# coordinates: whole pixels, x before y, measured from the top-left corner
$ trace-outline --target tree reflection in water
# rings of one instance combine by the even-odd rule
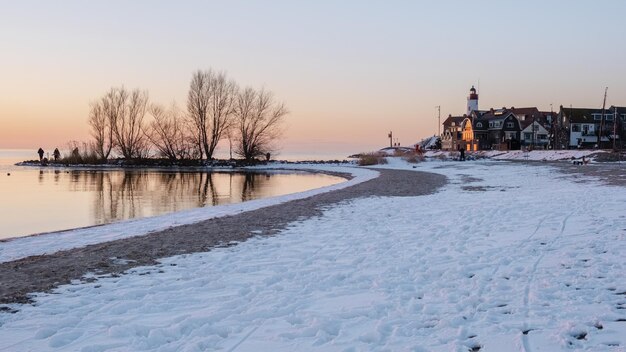
[[[333,184],[342,181],[336,177],[303,173],[271,173],[213,172],[146,170],[76,170],[43,168],[13,173],[7,180],[3,195],[12,201],[3,208],[5,217],[0,228],[0,239],[38,233],[113,222],[126,219],[151,216],[194,208],[239,202],[297,192]],[[37,221],[32,221],[32,214],[36,214]]]
[[[256,188],[268,184],[272,176],[268,173],[244,173],[176,172],[126,170],[124,171],[71,171],[70,176],[70,191],[90,191],[94,194],[93,199],[93,216],[97,224],[107,223],[118,220],[150,216],[192,208],[240,202],[260,198]]]

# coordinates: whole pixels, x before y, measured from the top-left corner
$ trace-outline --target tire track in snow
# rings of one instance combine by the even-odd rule
[[[228,352],[232,352],[234,351],[251,336],[264,324],[262,323],[255,327],[249,332],[239,341],[233,346],[229,349],[228,348]]]
[[[539,222],[536,227],[534,231],[527,239],[527,241],[531,240],[538,232],[544,222],[548,217],[548,215],[545,215]]]
[[[530,311],[529,300],[530,302],[530,289],[536,275],[537,269],[540,263],[545,256],[547,250],[544,250],[533,265],[524,292],[524,298],[523,302],[525,314],[524,315],[525,322],[524,323],[524,329],[522,332],[522,350],[525,352],[533,352],[530,347],[529,336],[531,329],[528,322]],[[559,238],[563,235],[568,221],[575,211],[571,211],[561,222],[560,232],[550,241],[550,247],[552,247]],[[530,236],[532,237],[539,230],[538,230]],[[546,216],[540,223],[548,217]]]

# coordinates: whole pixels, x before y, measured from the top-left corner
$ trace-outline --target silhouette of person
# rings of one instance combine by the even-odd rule
[[[54,160],[57,161],[60,157],[60,153],[58,149],[59,148],[55,148],[54,152],[53,153]]]
[[[460,147],[459,146],[460,154],[460,161],[465,161],[465,149]]]
[[[265,156],[266,156],[266,161],[270,161],[271,155],[268,151]]]
[[[39,156],[40,161],[42,161],[44,153],[44,150],[40,147],[37,152]]]

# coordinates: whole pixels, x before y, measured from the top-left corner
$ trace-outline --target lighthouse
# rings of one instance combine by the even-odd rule
[[[467,99],[467,116],[471,115],[472,111],[477,111],[478,109],[478,95],[473,85],[470,90],[470,93]]]

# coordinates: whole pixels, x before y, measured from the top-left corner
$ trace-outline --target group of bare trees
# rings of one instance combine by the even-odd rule
[[[172,160],[187,159],[212,159],[219,142],[228,137],[234,145],[234,153],[247,160],[253,159],[275,150],[275,144],[281,133],[281,126],[287,110],[283,104],[276,101],[271,93],[263,89],[258,90],[249,87],[241,88],[224,73],[211,70],[204,71],[199,70],[193,73],[188,92],[186,111],[179,109],[174,102],[168,107],[149,102],[147,92],[138,90],[129,91],[123,87],[113,88],[102,97],[90,105],[89,123],[93,140],[93,148],[100,159],[107,160],[114,152],[128,159],[146,157],[152,152]]]

